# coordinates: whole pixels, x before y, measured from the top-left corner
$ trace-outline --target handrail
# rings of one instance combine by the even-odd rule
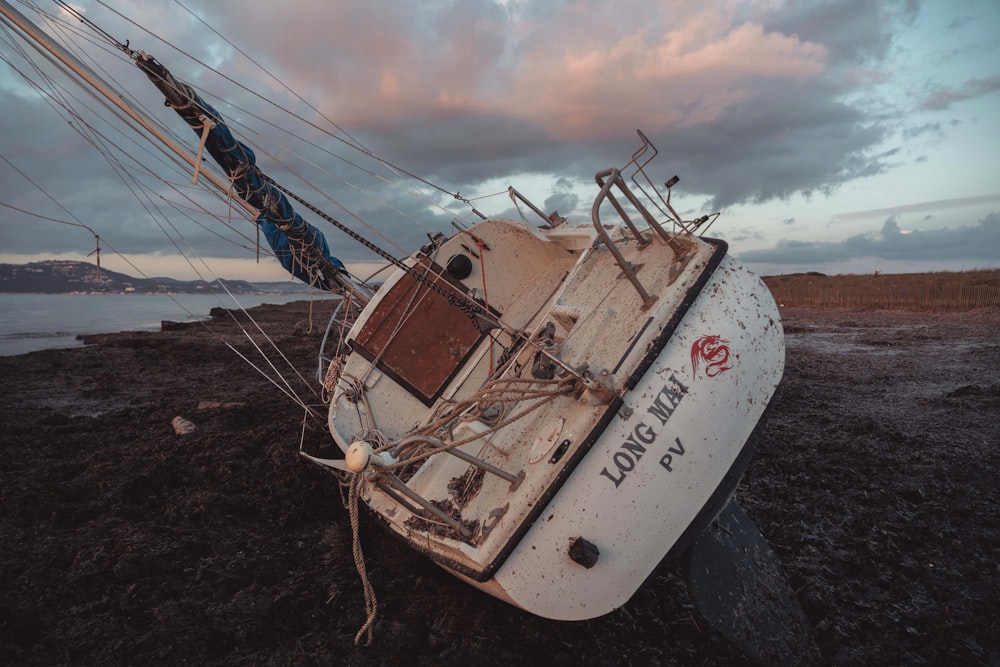
[[[606,198],[619,214],[641,247],[648,245],[648,241],[644,239],[620,204],[610,192],[616,185],[642,215],[651,228],[669,242],[661,227],[629,190],[617,169],[611,168],[597,173],[594,178],[601,187],[592,207],[592,220],[600,240],[604,242],[625,276],[637,291],[643,303],[643,310],[648,309],[656,299],[647,292],[638,279],[633,267],[625,259],[600,222],[600,207]]]
[[[630,215],[612,192],[616,187],[619,192],[642,218],[650,231],[671,247],[679,257],[689,252],[685,245],[678,237],[683,234],[693,235],[706,221],[710,227],[720,213],[706,215],[698,219],[685,222],[670,203],[670,188],[680,180],[675,176],[666,182],[667,196],[663,197],[652,183],[644,169],[658,154],[657,149],[642,131],[637,130],[643,144],[633,154],[631,160],[621,169],[609,168],[595,174],[595,180],[601,188],[592,205],[592,219],[598,238],[608,248],[625,277],[637,291],[646,310],[656,301],[656,297],[649,294],[638,279],[636,270],[624,257],[600,222],[600,208],[607,200],[617,213],[641,251],[651,243],[651,239],[637,228]],[[555,213],[547,215],[513,187],[508,187],[508,193],[516,208],[522,202],[547,223],[543,228],[554,228],[565,221]],[[622,171],[631,166],[636,169],[630,178],[638,189],[666,219],[674,228],[669,233],[627,184],[622,176]],[[653,197],[636,178],[640,173],[657,196]],[[665,206],[666,210],[657,202],[657,198]]]
[[[628,215],[610,192],[610,186],[605,192],[604,185],[604,178],[613,174],[614,176],[609,183],[617,185],[619,189],[640,214],[652,230],[666,242],[670,244],[671,238],[655,218],[627,186],[618,169],[612,168],[598,172],[595,176],[595,180],[602,188],[602,194],[597,195],[600,200],[603,194],[612,204],[639,243],[644,246],[648,243],[634,225]],[[595,200],[595,205],[599,204]]]

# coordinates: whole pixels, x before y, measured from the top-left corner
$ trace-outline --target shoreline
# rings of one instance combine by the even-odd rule
[[[240,302],[249,310],[263,304],[280,305],[299,302],[317,302],[339,300],[331,295],[266,294],[229,296],[209,294],[59,294],[40,294],[14,293],[14,299],[3,299],[0,306],[8,308],[8,317],[0,329],[0,357],[24,354],[47,349],[72,349],[84,346],[83,337],[119,333],[161,331],[166,323],[183,325],[194,322],[211,321],[212,310],[219,308],[238,310]],[[124,296],[135,300],[123,303],[117,299]],[[44,297],[62,297],[47,301]]]

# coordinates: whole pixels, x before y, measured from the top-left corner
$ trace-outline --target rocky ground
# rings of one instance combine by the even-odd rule
[[[43,351],[0,361],[0,664],[506,664],[543,659],[552,664],[744,664],[747,660],[700,619],[687,595],[680,565],[668,561],[626,606],[605,617],[575,624],[537,619],[462,585],[362,517],[361,540],[380,608],[373,646],[354,648],[354,636],[364,619],[364,598],[352,558],[350,525],[337,480],[298,457],[300,438],[314,451],[324,446],[323,424],[304,423],[302,410],[225,345],[228,341],[247,356],[255,354],[231,319],[223,317],[203,326],[95,337],[87,348]],[[934,664],[1000,665],[1000,344],[998,311],[953,314],[784,310],[788,361],[758,452],[736,496],[784,562],[826,665]],[[303,303],[255,309],[254,314],[307,381],[315,376],[316,352],[325,316]],[[196,432],[179,436],[170,424],[179,415],[196,424]],[[310,404],[322,402],[298,379],[291,386]]]

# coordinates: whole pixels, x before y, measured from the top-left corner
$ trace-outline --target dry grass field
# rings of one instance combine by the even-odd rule
[[[1000,305],[1000,269],[984,269],[962,272],[937,272],[902,274],[826,275],[818,273],[800,273],[765,277],[764,281],[780,305],[791,307],[830,308],[869,308],[903,310],[956,311]]]

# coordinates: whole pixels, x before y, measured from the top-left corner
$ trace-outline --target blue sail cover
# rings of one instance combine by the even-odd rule
[[[200,137],[207,117],[211,122],[205,142],[205,148],[231,179],[237,195],[259,211],[256,222],[283,267],[301,281],[329,290],[337,287],[336,274],[347,274],[344,264],[330,253],[328,244],[323,233],[303,219],[293,208],[284,193],[266,180],[257,166],[254,151],[235,138],[219,113],[195,93],[191,87],[178,81],[153,58],[141,53],[136,61],[150,79],[167,97],[166,103],[176,111]]]

